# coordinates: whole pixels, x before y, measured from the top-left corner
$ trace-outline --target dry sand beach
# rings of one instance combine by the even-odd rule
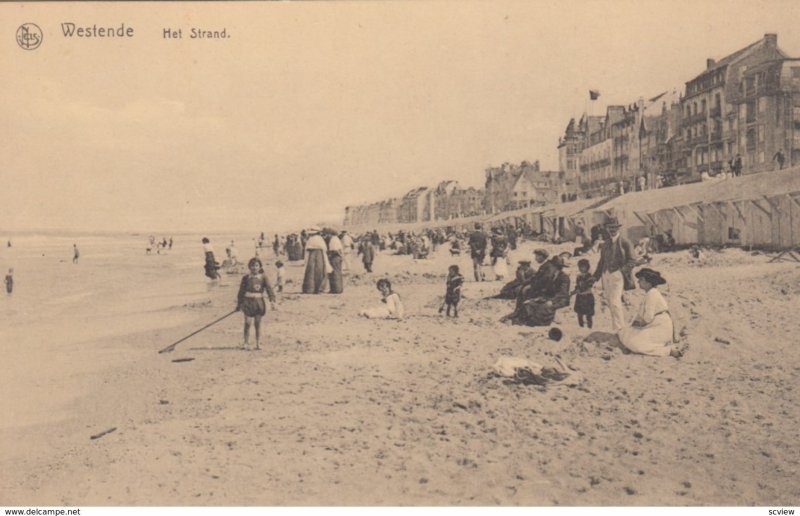
[[[685,332],[688,350],[682,359],[627,355],[602,343],[584,342],[587,334],[609,331],[608,311],[598,310],[594,331],[578,327],[572,308],[559,310],[556,321],[565,334],[560,342],[547,340],[547,329],[509,326],[497,322],[513,302],[482,299],[499,291],[501,282],[472,283],[468,257],[452,259],[444,248],[425,261],[380,253],[370,276],[355,262],[342,295],[300,295],[301,265],[289,264],[287,290],[279,296],[278,311],[268,313],[266,347],[260,352],[240,350],[242,317],[239,313],[179,345],[171,354],[156,351],[233,309],[239,276],[226,276],[214,287],[203,276],[199,237],[178,237],[170,254],[145,256],[143,236],[80,238],[81,263],[71,264],[71,238],[21,237],[0,254],[1,267],[15,266],[16,292],[0,299],[0,346],[3,362],[0,438],[0,504],[7,505],[737,505],[796,504],[800,496],[798,485],[800,426],[796,386],[800,368],[798,307],[800,266],[738,249],[710,252],[700,264],[684,252],[656,255],[652,264],[670,281],[661,289]],[[502,356],[524,357],[543,364],[565,363],[572,375],[561,384],[542,386],[513,385],[492,374],[492,365]],[[373,280],[389,276],[409,313],[404,321],[365,320],[355,314],[379,301]],[[458,320],[438,316],[447,266],[456,262],[468,278]],[[534,244],[526,242],[510,255],[514,261],[529,257]],[[628,294],[630,316],[642,293]],[[265,251],[269,275],[274,278],[271,251]],[[226,239],[212,237],[219,255]],[[239,256],[246,259],[251,248],[240,245]],[[575,258],[567,271],[575,282]]]

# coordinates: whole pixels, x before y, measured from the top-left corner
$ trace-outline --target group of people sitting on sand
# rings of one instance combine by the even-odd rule
[[[663,356],[676,353],[674,346],[674,325],[666,302],[657,287],[667,282],[659,272],[650,268],[641,268],[633,275],[633,269],[649,262],[649,256],[643,257],[620,233],[620,223],[612,218],[595,232],[598,241],[589,246],[599,254],[599,260],[593,273],[588,259],[579,259],[574,289],[567,272],[569,253],[551,256],[546,249],[538,248],[533,253],[535,265],[529,260],[520,260],[515,276],[492,298],[514,300],[514,309],[499,320],[509,324],[533,326],[548,326],[554,323],[557,311],[570,306],[572,296],[579,326],[593,328],[595,312],[594,285],[601,285],[605,302],[609,310],[612,329],[625,349],[642,354]],[[310,228],[302,232],[305,267],[302,293],[330,292],[334,294],[343,293],[342,268],[351,252],[356,251],[363,256],[365,271],[371,272],[372,262],[383,240],[375,231],[353,237],[343,232]],[[249,272],[242,280],[236,306],[246,313],[245,342],[251,325],[255,323],[257,347],[260,335],[260,319],[266,311],[265,298],[274,301],[274,293],[259,258],[255,257],[248,264]],[[506,230],[494,228],[489,238],[476,223],[474,232],[466,235],[477,282],[484,279],[482,269],[488,248],[491,243],[489,254],[496,279],[502,279],[507,272],[508,252],[510,247]],[[376,283],[382,306],[362,310],[359,314],[368,318],[404,319],[405,310],[399,294],[393,290],[390,280],[383,278]],[[445,296],[438,312],[457,318],[464,277],[457,265],[450,265],[446,279]],[[624,290],[635,289],[634,276],[645,295],[637,315],[626,323],[622,299]],[[214,260],[208,239],[203,238],[206,249],[206,276],[217,279],[219,266]],[[419,236],[410,234],[390,236],[389,242],[407,245]],[[436,234],[437,244],[442,242],[441,235]],[[260,298],[262,303],[252,302],[254,298]]]

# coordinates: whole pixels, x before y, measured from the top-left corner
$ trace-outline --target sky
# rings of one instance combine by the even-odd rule
[[[628,104],[679,87],[703,70],[708,57],[719,59],[771,33],[778,33],[778,46],[792,56],[800,56],[800,1],[465,1],[419,1],[397,2],[55,3],[0,3],[0,60],[2,137],[0,141],[0,230],[46,229],[149,231],[281,231],[321,223],[341,223],[345,206],[401,196],[413,188],[452,179],[464,186],[482,187],[487,166],[538,160],[544,169],[557,170],[557,142],[569,120],[589,110],[601,115],[608,104]],[[133,38],[64,38],[60,24],[70,22],[79,26],[134,27]],[[21,50],[13,37],[19,25],[32,22],[40,26],[45,38],[36,50]],[[226,39],[189,39],[190,29],[226,30]],[[163,29],[182,29],[183,39],[164,39]],[[589,106],[588,89],[600,90],[600,100]]]

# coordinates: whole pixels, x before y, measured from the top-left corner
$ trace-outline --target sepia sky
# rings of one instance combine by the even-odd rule
[[[2,81],[0,157],[0,230],[59,228],[77,230],[283,230],[320,222],[341,222],[345,206],[398,196],[415,187],[453,178],[465,186],[482,186],[486,166],[539,159],[545,169],[557,169],[557,140],[571,117],[579,117],[588,107],[588,88],[602,92],[593,110],[600,115],[610,103],[627,104],[679,86],[703,70],[707,56],[718,59],[761,38],[767,32],[777,33],[779,47],[792,56],[800,56],[800,1],[605,1],[455,2],[419,0],[410,2],[62,3],[0,4],[0,53]],[[81,26],[134,27],[133,39],[63,38],[60,25],[67,21]],[[29,52],[18,47],[13,35],[24,22],[35,22],[45,32],[42,46]],[[190,28],[225,29],[232,37],[222,40],[189,40]],[[163,39],[163,28],[183,29],[183,40]]]

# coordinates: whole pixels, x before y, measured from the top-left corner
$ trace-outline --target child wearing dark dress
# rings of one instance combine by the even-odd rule
[[[572,293],[576,295],[574,309],[578,316],[579,326],[584,327],[584,316],[587,328],[592,328],[592,319],[595,312],[595,302],[592,290],[594,279],[590,272],[590,265],[589,261],[585,259],[580,259],[578,263],[579,272],[576,279],[576,287]]]
[[[260,350],[260,332],[261,320],[266,312],[265,295],[268,296],[272,309],[275,310],[275,294],[269,281],[264,273],[261,261],[257,258],[252,258],[248,264],[250,272],[242,278],[237,300],[237,311],[241,310],[244,315],[243,349],[248,349],[250,324],[255,324],[255,349]]]
[[[461,288],[464,282],[464,277],[460,274],[458,265],[451,265],[449,268],[449,272],[446,281],[446,291],[444,303],[440,308],[439,313],[443,311],[446,304],[446,314],[449,318],[452,306],[454,317],[458,317],[458,312],[457,308],[461,297]]]

